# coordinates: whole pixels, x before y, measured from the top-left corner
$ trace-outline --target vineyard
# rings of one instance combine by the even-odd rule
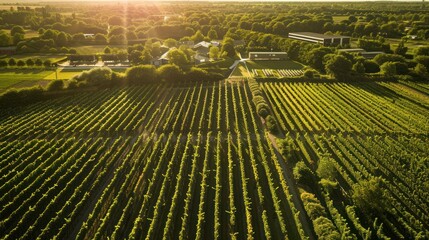
[[[198,83],[181,86],[167,83],[78,93],[13,109],[0,109],[0,239],[7,239],[239,239],[312,239],[320,233],[307,228],[317,224],[307,210],[306,214],[290,173],[289,157],[304,162],[310,169],[315,170],[321,158],[331,158],[338,176],[338,189],[317,194],[328,218],[345,239],[358,239],[390,237],[415,239],[429,236],[429,172],[428,109],[424,91],[429,89],[427,85],[412,83],[405,85],[397,83],[276,83],[268,82],[260,84],[278,124],[280,135],[294,144],[290,157],[282,156],[266,131],[252,101],[252,94],[247,84],[222,82],[215,83]],[[383,181],[386,210],[375,219],[361,213],[349,196],[354,184],[379,176]],[[412,98],[416,93],[421,98]]]
[[[264,131],[252,105],[248,88],[232,84],[216,83],[196,85],[191,87],[174,87],[167,85],[155,85],[85,93],[41,103],[18,109],[2,110],[0,123],[1,217],[0,231],[3,239],[107,239],[152,239],[156,236],[166,239],[180,237],[192,239],[261,238],[289,238],[298,239],[305,235],[274,149],[266,140]]]
[[[342,202],[339,197],[332,197],[328,194],[324,195],[328,210],[341,233],[353,238],[366,238],[372,234],[380,238],[390,237],[394,239],[408,238],[413,239],[425,239],[429,234],[429,184],[428,170],[429,142],[428,136],[429,128],[428,119],[427,96],[420,93],[412,96],[404,94],[405,89],[411,91],[408,87],[395,83],[379,83],[348,84],[344,83],[264,83],[263,88],[281,127],[287,138],[294,142],[296,149],[292,157],[303,160],[309,167],[314,169],[320,159],[331,158],[338,173],[337,181],[344,192],[348,192],[357,183],[375,177],[381,177],[385,191],[378,194],[385,197],[385,210],[376,220],[364,218],[368,216],[363,214],[361,219],[357,218],[355,206],[346,200]],[[420,89],[425,89],[424,85],[414,84]],[[351,234],[349,229],[356,229],[357,233]],[[422,101],[416,102],[421,97]]]
[[[256,78],[263,77],[261,78],[270,77],[293,77],[302,76],[303,74],[303,70],[291,69],[252,69],[252,76]]]

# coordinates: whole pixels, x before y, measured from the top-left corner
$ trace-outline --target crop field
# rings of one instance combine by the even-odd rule
[[[252,101],[252,95],[247,84],[232,84],[223,81],[215,83],[198,83],[178,86],[166,83],[79,93],[12,109],[0,109],[0,225],[1,239],[152,239],[156,238],[223,239],[303,239],[314,234],[293,182],[288,159],[282,157],[266,131]],[[337,181],[344,196],[323,195],[328,219],[333,219],[337,229],[349,239],[364,239],[372,233],[395,238],[415,238],[428,235],[429,224],[429,177],[427,165],[429,151],[427,107],[398,92],[399,87],[391,83],[371,83],[351,84],[330,82],[320,83],[268,83],[260,84],[282,132],[296,146],[291,152],[291,158],[302,160],[311,168],[322,158],[331,157],[338,175]],[[357,208],[347,197],[354,183],[374,176],[381,177],[386,185],[385,194],[389,204],[382,217],[374,222],[361,216]],[[428,89],[426,84],[415,84],[423,89]],[[408,89],[413,87],[400,84]]]
[[[415,98],[401,93],[405,87],[400,83],[375,83],[352,84],[338,83],[264,83],[263,87],[281,127],[288,138],[294,142],[297,148],[293,157],[304,160],[308,166],[314,166],[320,159],[328,157],[334,159],[335,167],[339,174],[339,185],[346,191],[359,181],[376,177],[381,177],[386,188],[384,194],[387,201],[386,211],[378,224],[383,224],[383,228],[393,239],[408,238],[414,239],[428,234],[429,224],[429,184],[428,172],[429,140],[428,136],[429,128],[429,110],[423,99],[417,103]],[[326,202],[334,200],[334,204],[328,205],[329,213],[347,213],[342,216],[351,222],[354,229],[362,229],[360,225],[368,219],[354,219],[355,211],[348,202],[326,196]],[[358,235],[363,238],[369,234],[362,230]],[[347,223],[339,223],[347,230]]]
[[[37,70],[23,69],[14,69],[16,70],[8,69],[0,70],[0,90],[15,86],[20,87],[24,86],[28,87],[31,86],[36,85],[41,81],[48,76],[53,73],[55,74],[54,71]]]
[[[246,66],[250,73],[245,73],[248,71],[244,68],[241,68],[242,74],[243,76],[252,75],[248,77],[265,78],[270,78],[274,77],[278,78],[285,77],[293,77],[302,76],[303,72],[303,65],[294,61],[289,60],[285,61],[246,61]]]
[[[297,211],[293,203],[280,165],[273,148],[267,141],[260,122],[249,99],[250,91],[246,88],[230,84],[226,85],[216,83],[184,88],[174,88],[166,85],[129,88],[82,94],[32,105],[21,109],[1,111],[0,127],[1,191],[1,232],[6,233],[4,239],[15,239],[20,235],[24,239],[69,238],[88,239],[113,237],[117,239],[130,238],[134,239],[160,237],[187,236],[191,239],[226,238],[233,236],[237,238],[271,236],[275,238],[289,237],[295,239],[300,238],[301,225],[296,219]]]

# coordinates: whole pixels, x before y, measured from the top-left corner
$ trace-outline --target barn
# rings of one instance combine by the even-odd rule
[[[350,44],[350,37],[346,36],[334,35],[327,35],[318,33],[310,32],[292,32],[288,34],[289,38],[308,42],[321,44],[325,46],[336,46],[340,45],[342,46]]]
[[[288,59],[287,54],[286,52],[249,52],[249,59],[252,60],[286,60]]]

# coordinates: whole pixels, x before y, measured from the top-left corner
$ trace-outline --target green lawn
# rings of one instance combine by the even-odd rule
[[[25,87],[34,85],[38,85],[38,82],[43,81],[45,77],[55,72],[53,71],[38,70],[18,69],[8,69],[4,70],[0,70],[0,89],[5,89],[11,87],[15,87],[16,84],[20,87],[25,86]],[[26,82],[22,84],[21,84],[22,82]]]
[[[249,70],[254,69],[297,69],[297,70],[301,69],[305,66],[297,62],[291,60],[287,60],[285,61],[247,61],[247,65],[249,69]]]
[[[82,46],[74,47],[75,50],[76,48],[77,54],[87,55],[92,54],[104,53],[103,52],[104,48],[108,45],[89,45],[87,46]],[[112,46],[108,46],[112,49],[125,50],[127,50],[128,45],[114,45]]]
[[[44,78],[46,80],[52,80],[59,79],[66,80],[70,79],[75,76],[81,73],[84,70],[58,70],[58,72],[57,73],[53,72]]]

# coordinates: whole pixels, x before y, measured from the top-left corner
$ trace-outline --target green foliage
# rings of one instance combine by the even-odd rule
[[[64,84],[63,80],[53,80],[48,84],[47,89],[47,91],[56,91],[63,90],[64,88]]]
[[[416,56],[421,55],[429,56],[429,46],[422,46],[417,48],[416,47],[415,54]]]
[[[334,224],[333,225],[332,221],[325,217],[320,217],[313,221],[313,223],[315,232],[318,237],[318,239],[323,240],[340,240],[341,236]]]
[[[325,68],[327,73],[332,75],[336,78],[340,80],[344,80],[350,75],[352,68],[352,63],[345,57],[341,55],[336,55],[329,59],[326,63]]]
[[[177,49],[173,49],[168,52],[168,55],[169,63],[172,64],[182,67],[189,64],[189,61],[185,53],[181,50]]]
[[[210,46],[209,54],[210,58],[215,59],[215,60],[219,58],[220,51],[218,47],[214,46],[212,46],[211,48]]]
[[[382,186],[383,184],[381,177],[373,177],[367,180],[363,180],[353,185],[352,198],[356,206],[361,210],[369,214],[382,213],[384,210],[385,203],[384,202],[384,191]]]
[[[271,115],[267,115],[265,119],[265,123],[267,128],[269,132],[273,133],[277,133],[278,130],[277,123],[276,119]]]
[[[293,170],[294,179],[295,179],[297,183],[309,186],[312,186],[313,184],[313,173],[307,165],[302,161],[298,161]]]
[[[15,59],[14,58],[10,58],[8,61],[8,65],[14,67],[12,66],[16,66],[17,63]]]
[[[161,80],[169,82],[171,82],[183,80],[183,73],[181,69],[176,65],[168,64],[166,64],[157,69],[157,75],[160,79]]]
[[[395,54],[379,54],[372,60],[375,62],[380,66],[384,63],[387,62],[406,62],[405,58],[403,56]]]
[[[13,36],[18,33],[19,34],[25,34],[25,31],[23,27],[18,25],[14,26],[13,26],[10,31],[10,35]]]
[[[293,154],[297,149],[294,142],[292,138],[288,138],[284,139],[278,139],[277,141],[280,151],[282,155],[285,159],[291,159],[291,158]]]
[[[0,95],[0,106],[7,107],[13,106],[17,106],[23,104],[32,103],[40,100],[43,99],[43,89],[40,87],[34,87],[32,88],[23,88],[18,90],[16,89],[12,89],[7,91]]]
[[[353,63],[352,70],[355,71],[356,73],[363,74],[367,71],[366,70],[363,62],[359,61],[357,62],[354,64]]]
[[[156,79],[156,68],[152,65],[138,65],[140,66],[135,66],[127,69],[125,76],[128,83],[133,85],[137,84],[137,85],[141,84],[145,82],[154,82]]]
[[[100,67],[102,68],[94,68],[88,71],[85,71],[78,75],[73,78],[74,79],[79,82],[81,82],[88,85],[89,86],[111,86],[112,84],[112,71],[110,68],[104,67]]]
[[[205,70],[199,68],[193,67],[186,73],[186,75],[185,79],[188,81],[204,81],[208,79],[208,72]]]
[[[334,180],[336,179],[336,176],[337,172],[335,168],[335,166],[333,162],[334,161],[332,158],[328,157],[324,157],[320,159],[319,162],[316,172],[319,177],[323,179]]]
[[[379,65],[375,62],[371,60],[365,60],[363,63],[365,69],[365,73],[376,73],[380,71],[380,69]]]
[[[380,69],[381,73],[387,76],[393,76],[397,74],[396,62],[384,62],[380,67]]]

